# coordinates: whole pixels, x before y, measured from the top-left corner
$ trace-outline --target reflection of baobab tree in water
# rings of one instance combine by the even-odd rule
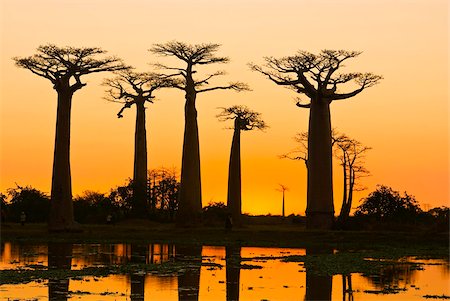
[[[226,256],[225,254],[226,266],[226,301],[235,301],[239,300],[240,282],[240,274],[241,252],[241,246],[226,246],[225,248]]]
[[[306,290],[305,301],[312,301],[321,300],[325,301],[327,300],[331,300],[332,288],[332,275],[319,275],[315,273],[315,271],[311,270],[311,267],[306,267]],[[305,253],[308,255],[333,254],[333,250],[330,248],[308,248]]]
[[[48,270],[71,270],[72,254],[72,244],[64,243],[48,243]],[[69,278],[57,278],[51,277],[48,281],[48,290],[49,300],[59,301],[68,299],[69,285]]]
[[[188,267],[185,268],[184,272],[178,273],[178,298],[180,301],[189,300],[198,300],[199,295],[200,275],[201,266],[202,258],[202,245],[182,245],[176,247],[176,252],[175,261],[186,263],[188,263]]]
[[[130,277],[131,297],[131,301],[143,301],[145,294],[145,283],[146,273],[142,273],[138,271],[135,273],[131,273]],[[131,244],[131,252],[130,263],[135,264],[144,264],[148,263],[149,254],[149,250],[148,245],[139,245]]]

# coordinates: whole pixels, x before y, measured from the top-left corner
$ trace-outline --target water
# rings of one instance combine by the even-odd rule
[[[450,295],[449,280],[449,264],[447,260],[420,260],[420,266],[411,264],[411,259],[389,263],[376,273],[369,276],[358,273],[351,273],[347,275],[318,275],[301,262],[285,262],[282,257],[297,255],[314,254],[323,250],[309,250],[294,248],[222,247],[212,246],[179,246],[164,244],[136,245],[132,244],[61,244],[55,243],[34,245],[2,242],[0,269],[3,270],[0,288],[0,299],[5,300],[170,300],[342,300],[346,301],[373,300],[426,300],[423,296],[435,296]],[[25,283],[13,283],[5,278],[6,270],[19,269],[21,272],[35,270],[34,278],[28,277]],[[103,269],[110,266],[125,267],[114,275],[71,274],[87,268]],[[169,267],[156,270],[144,268],[154,264],[160,267]],[[329,254],[336,253],[336,250],[325,250]],[[132,269],[125,268],[133,265]]]

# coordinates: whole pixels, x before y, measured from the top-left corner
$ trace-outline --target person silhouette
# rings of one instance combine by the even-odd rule
[[[20,215],[20,220],[21,226],[24,226],[26,221],[26,215],[24,211],[22,211]]]

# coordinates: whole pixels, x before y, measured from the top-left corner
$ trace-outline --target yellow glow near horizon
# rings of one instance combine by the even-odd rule
[[[211,201],[226,201],[228,163],[232,132],[224,129],[226,125],[215,118],[219,107],[243,104],[260,113],[270,127],[266,132],[251,132],[242,134],[243,211],[254,214],[281,214],[281,193],[276,191],[279,182],[289,187],[286,197],[286,213],[304,213],[306,204],[306,171],[303,163],[281,160],[277,156],[296,148],[292,137],[298,132],[307,130],[308,112],[295,107],[293,100],[297,95],[272,83],[247,67],[248,62],[262,63],[262,57],[290,55],[300,49],[315,52],[325,48],[365,51],[361,56],[349,62],[343,72],[354,71],[371,72],[385,76],[381,84],[367,90],[352,99],[332,104],[332,126],[373,148],[367,155],[366,165],[373,175],[362,182],[369,189],[355,195],[355,203],[381,183],[415,195],[420,202],[432,206],[448,205],[449,170],[448,165],[448,4],[446,0],[420,1],[294,1],[290,0],[274,1],[180,1],[107,0],[90,1],[24,0],[20,1],[6,0],[1,2],[0,109],[1,192],[17,184],[28,185],[50,192],[56,109],[56,94],[48,81],[14,66],[11,57],[33,55],[38,45],[49,43],[78,46],[98,46],[121,58],[141,71],[151,70],[150,62],[168,62],[165,58],[156,57],[147,51],[153,44],[176,39],[190,43],[217,42],[222,44],[219,54],[231,57],[230,64],[214,66],[215,70],[228,70],[221,83],[238,80],[249,83],[253,91],[238,93],[222,91],[199,95],[197,103],[199,128],[203,199],[204,206]],[[72,117],[71,164],[74,195],[86,190],[107,191],[132,175],[135,108],[125,111],[123,120],[115,118],[120,106],[103,100],[105,87],[101,86],[102,79],[111,74],[97,74],[83,78],[89,84],[74,95]],[[180,166],[184,121],[183,111],[184,95],[180,91],[164,90],[157,93],[158,102],[148,105],[147,118],[149,168]],[[335,164],[335,211],[339,210],[342,190],[340,168]]]

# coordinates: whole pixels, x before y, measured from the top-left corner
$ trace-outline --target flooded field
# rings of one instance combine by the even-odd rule
[[[0,300],[7,300],[294,300],[425,300],[442,299],[450,295],[449,259],[437,259],[402,257],[393,259],[379,258],[369,252],[343,251],[328,249],[274,248],[155,244],[142,245],[128,244],[69,244],[65,243],[29,244],[2,242],[1,249]]]

